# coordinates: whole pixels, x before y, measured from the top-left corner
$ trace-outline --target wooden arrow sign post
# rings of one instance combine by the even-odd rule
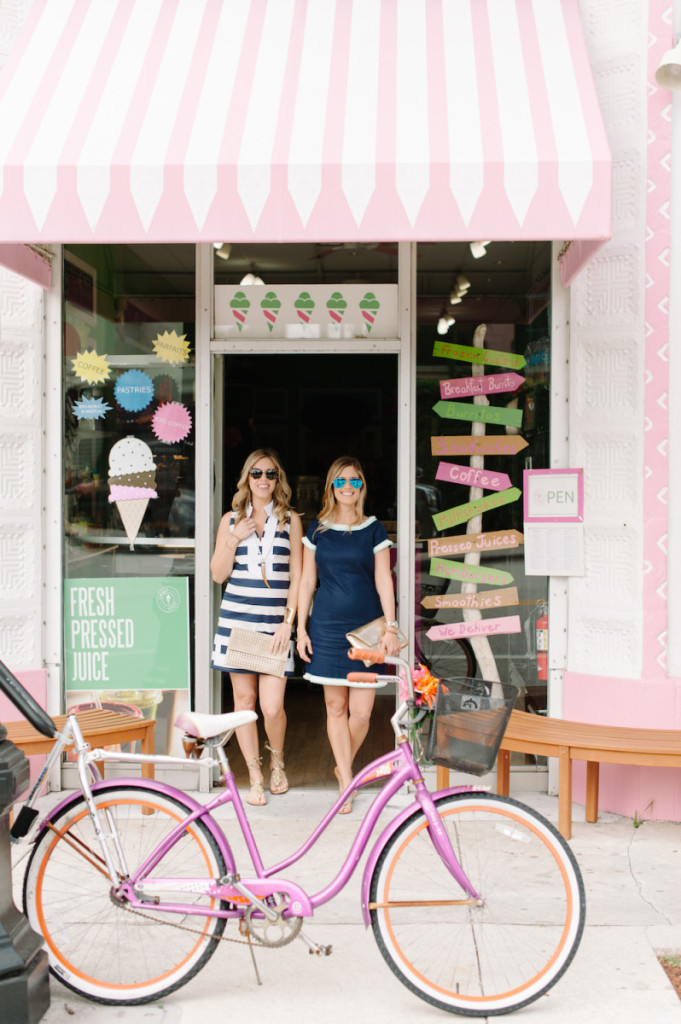
[[[465,547],[463,564],[432,557],[430,571],[432,575],[462,580],[461,595],[442,595],[442,600],[453,598],[462,601],[446,607],[461,607],[464,622],[431,627],[427,634],[433,641],[465,637],[470,639],[484,679],[499,681],[499,673],[489,642],[489,635],[521,631],[519,615],[483,620],[481,608],[510,604],[513,596],[517,604],[517,588],[511,587],[478,595],[478,583],[513,583],[511,573],[480,566],[480,552],[486,549],[479,538],[493,538],[495,534],[482,534],[482,514],[485,510],[517,500],[522,495],[506,474],[485,471],[484,458],[485,453],[512,454],[527,446],[525,440],[512,434],[501,437],[487,437],[485,423],[496,423],[516,432],[522,424],[522,409],[489,407],[488,394],[516,391],[524,379],[514,372],[485,376],[484,365],[504,366],[512,370],[521,369],[525,364],[524,356],[484,350],[485,324],[476,327],[472,347],[435,342],[433,355],[472,362],[472,377],[441,382],[441,398],[433,410],[444,418],[471,421],[471,436],[445,436],[431,438],[433,455],[470,455],[470,468],[440,461],[436,475],[437,479],[470,485],[470,502],[433,516],[436,527],[441,530],[466,521],[466,538],[470,545]],[[434,549],[435,545],[462,542],[464,538],[444,538],[430,543],[430,555],[460,553]],[[505,539],[501,546],[516,546],[516,531],[499,531]],[[451,398],[473,396],[473,404],[446,400]],[[497,597],[491,605],[484,602],[485,595],[491,599],[494,593]],[[493,495],[483,496],[483,489],[494,490]]]

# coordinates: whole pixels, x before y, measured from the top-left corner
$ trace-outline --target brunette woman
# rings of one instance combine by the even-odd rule
[[[382,615],[386,616],[387,624],[381,647],[386,654],[393,656],[399,653],[394,591],[390,567],[390,541],[382,524],[373,516],[365,516],[366,481],[358,460],[349,456],[337,459],[328,471],[321,512],[317,520],[313,520],[303,541],[303,568],[298,597],[298,650],[302,659],[310,664],[304,678],[323,685],[327,714],[327,731],[336,762],[336,772],[341,792],[351,783],[353,760],[367,734],[376,690],[369,684],[349,684],[346,675],[358,667],[347,657],[348,645],[346,633]],[[313,596],[314,600],[308,634],[305,627]],[[349,813],[352,805],[350,800],[341,807],[341,813]]]
[[[250,454],[244,463],[232,503],[232,511],[223,516],[218,531],[210,568],[213,579],[219,583],[227,582],[221,605],[212,656],[212,667],[230,674],[233,689],[235,710],[254,710],[258,696],[271,756],[269,789],[272,794],[282,794],[288,790],[283,756],[286,719],[284,708],[285,678],[245,671],[230,667],[227,646],[232,627],[241,627],[272,635],[271,653],[290,652],[285,674],[292,673],[291,632],[296,610],[302,558],[302,526],[300,518],[290,507],[291,490],[279,458],[274,449],[262,448]],[[248,768],[250,784],[247,802],[254,805],[266,804],[256,722],[237,729],[237,739]]]

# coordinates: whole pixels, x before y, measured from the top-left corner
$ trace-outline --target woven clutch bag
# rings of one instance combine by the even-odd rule
[[[273,635],[236,627],[232,629],[228,640],[227,651],[227,662],[230,667],[260,674],[265,674],[277,677],[284,677],[288,653],[287,649],[281,654],[272,655],[269,650]]]

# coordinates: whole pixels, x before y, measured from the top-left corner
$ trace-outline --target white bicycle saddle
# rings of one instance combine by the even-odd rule
[[[175,721],[175,726],[189,735],[198,739],[209,740],[224,733],[232,731],[241,726],[257,720],[257,715],[254,711],[244,710],[218,715],[204,714],[193,712],[182,712]]]

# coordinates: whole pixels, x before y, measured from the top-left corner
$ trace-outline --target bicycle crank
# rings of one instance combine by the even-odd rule
[[[302,917],[294,917],[284,918],[283,915],[289,904],[289,898],[286,893],[278,892],[266,897],[265,901],[269,909],[277,916],[272,920],[268,920],[256,906],[249,907],[244,916],[245,925],[249,933],[259,944],[272,948],[277,948],[287,945],[297,937],[302,926]]]

